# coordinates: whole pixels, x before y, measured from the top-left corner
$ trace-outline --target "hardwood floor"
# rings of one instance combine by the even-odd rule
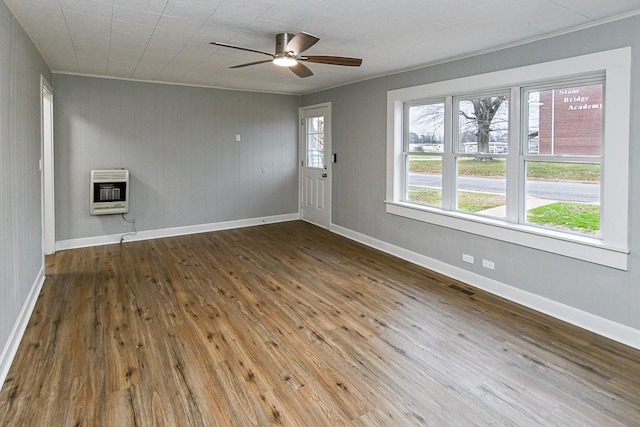
[[[0,425],[15,426],[209,426],[296,425],[312,426],[515,425],[608,426],[640,424],[640,352],[519,306],[302,222],[292,222],[243,229],[66,251],[47,258],[47,279],[0,397]]]

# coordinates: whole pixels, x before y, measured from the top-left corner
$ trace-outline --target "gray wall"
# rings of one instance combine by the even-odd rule
[[[39,53],[2,1],[0,4],[0,351],[4,348],[26,298],[43,265],[41,219],[41,177],[38,167],[41,149],[40,118],[40,74],[50,80],[50,72]]]
[[[640,47],[640,16],[513,48],[303,96],[302,106],[332,101],[332,145],[340,160],[333,168],[333,205],[332,220],[336,224],[458,267],[467,269],[521,289],[632,327],[640,330],[640,256],[637,250],[640,240],[640,230],[634,225],[640,223],[640,149],[635,138],[640,133],[640,61],[635,53]],[[630,204],[630,247],[629,270],[625,272],[482,237],[387,214],[385,210],[386,93],[391,90],[584,54],[633,45],[632,74],[632,108],[630,144],[631,197]],[[462,263],[461,258],[463,252],[477,255],[484,254],[496,263],[496,270],[492,271]]]
[[[54,74],[56,241],[123,233],[129,228],[117,215],[89,216],[89,178],[91,169],[121,167],[129,169],[131,176],[129,218],[135,218],[137,230],[151,230],[298,212],[297,122],[300,97],[136,82]],[[237,134],[241,135],[241,143],[234,142]]]

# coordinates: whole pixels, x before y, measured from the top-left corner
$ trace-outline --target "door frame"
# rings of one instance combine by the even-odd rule
[[[43,255],[47,255],[55,253],[55,204],[54,200],[55,196],[54,187],[54,131],[53,103],[54,91],[52,85],[41,74],[41,162],[40,167],[41,171],[42,223],[42,245]]]
[[[332,171],[333,165],[332,138],[332,106],[331,102],[326,102],[300,107],[299,108],[299,119],[298,123],[299,135],[299,159],[298,163],[299,175],[298,206],[299,210],[300,219],[304,221],[303,214],[303,193],[304,189],[303,174],[304,163],[306,160],[306,136],[304,124],[304,115],[305,111],[320,108],[326,108],[327,112],[324,125],[325,135],[328,136],[328,145],[325,141],[325,153],[328,154],[326,168],[329,178],[326,182],[328,186],[328,198],[327,202],[328,206],[328,225],[327,229],[331,229],[332,219],[332,189],[333,175]]]

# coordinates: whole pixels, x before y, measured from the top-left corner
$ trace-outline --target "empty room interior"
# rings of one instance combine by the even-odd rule
[[[640,0],[541,0],[369,1],[251,0],[3,0],[0,13],[0,426],[242,426],[265,425],[316,426],[510,425],[515,426],[640,426],[640,201]]]

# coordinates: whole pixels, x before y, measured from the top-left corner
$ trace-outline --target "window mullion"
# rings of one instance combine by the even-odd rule
[[[551,156],[529,155],[523,155],[523,158],[528,161],[537,162],[569,163],[588,163],[599,164],[603,163],[603,156],[581,156],[573,155]]]
[[[509,133],[508,140],[509,149],[508,149],[506,173],[506,207],[506,220],[511,223],[520,223],[524,217],[524,210],[525,202],[523,193],[524,187],[524,164],[520,161],[520,157],[522,150],[521,145],[521,129],[527,128],[523,123],[524,117],[521,111],[522,105],[522,101],[521,92],[519,87],[512,87],[510,91]]]
[[[456,177],[455,168],[455,158],[453,154],[454,141],[453,140],[455,134],[454,127],[456,122],[455,117],[455,113],[453,110],[453,96],[446,96],[445,101],[445,135],[443,152],[442,173],[442,206],[444,210],[453,210],[455,207],[455,181]]]
[[[404,172],[402,176],[402,183],[401,187],[402,189],[401,200],[404,201],[408,200],[409,166],[409,105],[404,103],[402,111],[402,119],[403,123],[402,128],[403,132],[402,133],[403,138],[402,147],[402,167]]]

